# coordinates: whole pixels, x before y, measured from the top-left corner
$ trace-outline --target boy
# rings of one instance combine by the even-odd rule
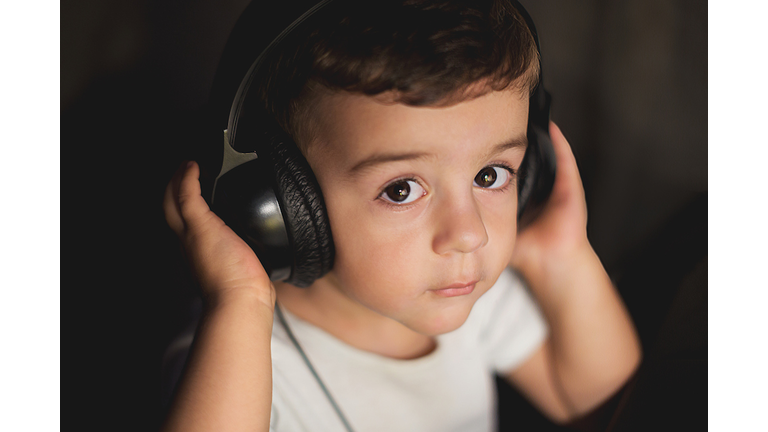
[[[492,430],[493,424],[492,373],[501,373],[551,419],[563,423],[598,406],[624,383],[640,362],[639,343],[629,316],[586,237],[586,209],[578,170],[566,140],[554,124],[549,127],[559,166],[553,192],[542,214],[518,235],[516,174],[525,152],[529,94],[538,78],[538,60],[533,39],[516,10],[507,1],[387,3],[378,10],[350,7],[304,36],[299,46],[287,46],[270,66],[270,84],[262,89],[264,105],[297,143],[318,180],[328,212],[336,253],[333,269],[306,289],[270,280],[252,250],[211,211],[201,196],[197,163],[186,164],[168,185],[164,203],[167,221],[180,238],[204,295],[205,308],[164,430],[414,430]],[[515,268],[528,283],[533,300],[509,267]]]

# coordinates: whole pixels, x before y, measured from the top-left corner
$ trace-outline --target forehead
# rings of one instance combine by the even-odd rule
[[[324,96],[316,103],[313,115],[315,124],[313,142],[307,151],[308,157],[314,160],[332,158],[337,166],[351,167],[355,162],[370,156],[383,153],[421,152],[437,155],[466,154],[482,152],[491,147],[515,138],[524,137],[527,129],[528,103],[527,93],[514,89],[490,92],[481,96],[449,106],[439,107],[415,107],[388,101],[384,98],[345,93],[335,93]]]

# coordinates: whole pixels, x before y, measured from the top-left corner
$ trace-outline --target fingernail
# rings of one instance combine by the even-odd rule
[[[188,161],[185,166],[185,169],[187,169],[191,168],[194,163],[194,161]]]

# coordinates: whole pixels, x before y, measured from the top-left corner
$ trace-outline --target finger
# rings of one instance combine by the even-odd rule
[[[185,160],[177,169],[165,189],[163,201],[163,208],[166,221],[169,226],[177,235],[181,235],[184,229],[184,222],[181,216],[181,213],[177,199],[178,196],[180,183],[183,175],[187,168],[187,163]]]
[[[187,226],[201,223],[205,217],[209,214],[210,210],[207,204],[201,195],[201,188],[199,180],[200,171],[197,162],[191,161],[182,176],[179,187],[178,194],[178,203],[181,216]]]

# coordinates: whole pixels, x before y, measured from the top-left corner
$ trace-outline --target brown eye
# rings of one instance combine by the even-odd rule
[[[406,200],[410,193],[410,187],[407,182],[402,182],[400,183],[396,183],[386,188],[385,192],[390,199],[395,202],[401,202]]]
[[[509,179],[510,175],[510,171],[504,168],[490,166],[482,169],[475,177],[474,182],[477,186],[484,188],[493,189],[499,188],[505,185]]]
[[[424,189],[416,182],[412,180],[403,180],[391,184],[385,188],[381,195],[382,198],[392,203],[399,204],[406,204],[414,201],[424,195],[425,193]]]

